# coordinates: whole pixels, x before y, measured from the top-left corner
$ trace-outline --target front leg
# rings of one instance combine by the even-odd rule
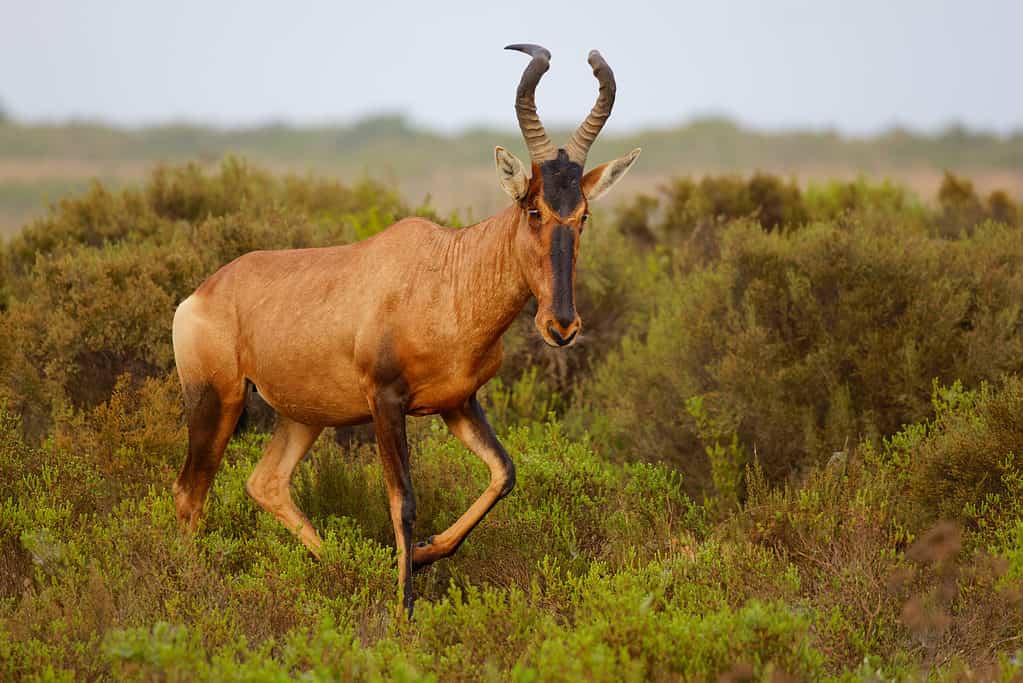
[[[398,554],[398,575],[403,604],[410,618],[413,610],[412,575],[412,556],[411,547],[413,527],[416,515],[416,507],[409,470],[409,455],[406,433],[404,397],[399,392],[385,388],[374,391],[371,402],[374,426],[388,494],[390,511]]]
[[[457,409],[441,414],[451,431],[469,450],[483,460],[491,471],[491,484],[460,518],[445,531],[431,538],[425,543],[418,543],[413,550],[412,567],[418,569],[455,552],[466,537],[496,503],[511,491],[515,482],[515,466],[489,424],[474,393],[464,405]]]

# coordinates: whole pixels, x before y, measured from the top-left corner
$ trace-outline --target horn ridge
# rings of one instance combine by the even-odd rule
[[[540,79],[549,68],[551,55],[547,49],[535,44],[511,44],[504,49],[523,52],[532,58],[525,69],[516,92],[515,109],[521,132],[526,143],[532,163],[538,163],[555,158],[556,152],[537,113],[535,101],[535,89]]]
[[[569,158],[574,162],[584,166],[589,149],[602,129],[613,108],[616,92],[616,84],[613,72],[598,50],[591,50],[588,56],[588,61],[599,84],[599,90],[597,99],[589,114],[573,134],[565,148]]]

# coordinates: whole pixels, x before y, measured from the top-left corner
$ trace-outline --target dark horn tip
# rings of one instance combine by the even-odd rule
[[[534,44],[512,44],[507,46],[503,49],[509,50],[513,50],[522,52],[534,58],[538,57],[542,57],[548,60],[551,60],[551,53],[544,47]]]

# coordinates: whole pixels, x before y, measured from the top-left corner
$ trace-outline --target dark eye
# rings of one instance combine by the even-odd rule
[[[584,213],[582,216],[581,220],[581,224],[585,224],[591,215],[588,213]]]
[[[540,216],[540,212],[537,208],[532,208],[528,210],[528,214],[531,219],[538,219]]]

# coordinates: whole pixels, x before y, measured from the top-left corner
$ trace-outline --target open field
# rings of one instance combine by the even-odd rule
[[[233,439],[196,536],[179,532],[169,491],[187,444],[169,334],[174,307],[217,267],[250,250],[339,244],[365,238],[409,213],[437,214],[411,186],[369,181],[342,182],[271,160],[268,172],[239,159],[149,168],[148,154],[95,168],[123,191],[95,185],[5,241],[0,266],[0,677],[4,680],[661,680],[1019,680],[1023,667],[1023,212],[1013,195],[924,167],[927,202],[900,183],[869,180],[802,182],[765,174],[670,178],[671,169],[651,164],[616,206],[597,211],[582,240],[575,300],[586,327],[578,345],[554,351],[537,340],[529,305],[505,336],[505,365],[480,398],[518,467],[517,486],[453,556],[418,573],[415,621],[399,617],[392,535],[380,464],[363,430],[339,430],[321,437],[295,477],[294,496],[327,541],[320,562],[245,494],[244,483],[267,440],[268,418],[253,401],[249,424]],[[448,526],[487,485],[486,471],[433,417],[408,419],[420,538]],[[53,182],[44,160],[0,164],[11,182]],[[469,183],[454,161],[431,176],[457,207]],[[498,197],[487,160],[471,180]],[[987,183],[1016,178],[1014,167],[990,165]],[[65,155],[65,167],[88,176],[90,164]],[[843,174],[840,167],[817,161],[820,174]]]
[[[12,233],[27,220],[41,215],[48,204],[97,178],[110,186],[141,182],[155,163],[197,161],[212,169],[228,154],[240,154],[278,173],[329,175],[350,183],[370,176],[397,188],[409,201],[420,202],[426,196],[443,216],[457,210],[462,216],[486,216],[504,201],[493,185],[492,147],[499,142],[519,155],[522,151],[517,132],[481,130],[446,136],[415,128],[399,117],[378,117],[346,127],[308,129],[274,126],[234,131],[180,125],[141,129],[120,129],[91,124],[46,126],[0,123],[0,235]],[[761,133],[745,130],[725,120],[707,119],[676,128],[622,136],[609,131],[594,146],[594,157],[611,158],[639,145],[644,148],[643,161],[615,194],[619,200],[653,189],[675,176],[762,171],[794,178],[803,186],[835,179],[852,180],[861,175],[891,178],[927,201],[933,201],[945,169],[970,177],[982,194],[1001,188],[1017,198],[1023,196],[1023,136],[999,137],[953,129],[929,137],[898,130],[867,139],[844,138],[832,133]]]

